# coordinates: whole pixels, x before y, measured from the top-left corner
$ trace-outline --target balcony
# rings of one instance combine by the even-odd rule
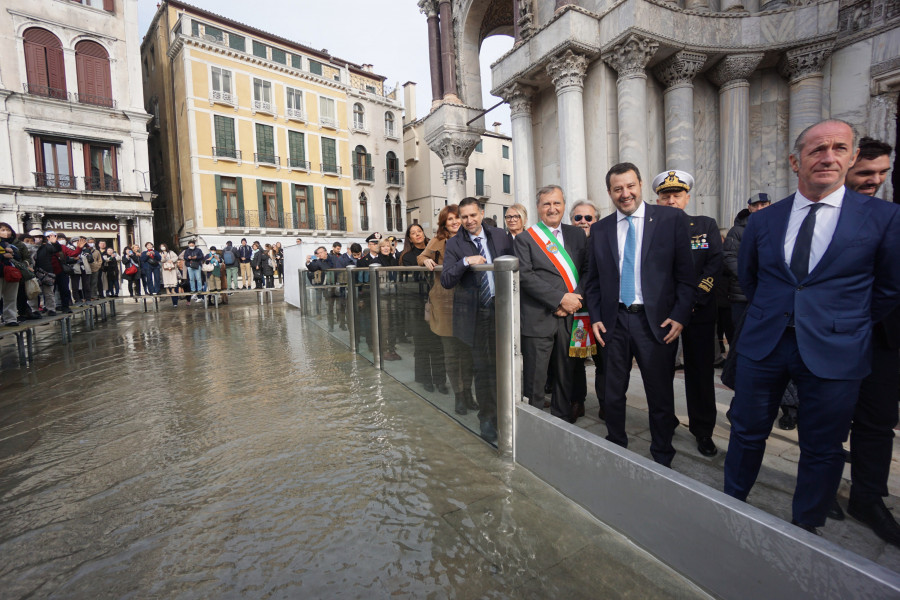
[[[71,175],[66,174],[48,173],[34,172],[35,180],[35,187],[63,189],[76,189],[76,177]]]
[[[48,86],[32,85],[26,83],[23,84],[25,93],[31,95],[39,96],[66,101],[70,101],[70,95],[66,90],[54,88]]]
[[[351,127],[351,131],[355,133],[360,133],[368,135],[370,131],[366,127],[363,121],[354,120]]]
[[[235,107],[237,104],[237,99],[235,95],[230,92],[216,90],[212,90],[210,94],[210,104],[217,103]]]
[[[291,215],[287,213],[268,213],[257,211],[241,211],[226,209],[217,209],[216,213],[217,225],[224,228],[285,229],[285,223],[289,223]]]
[[[254,160],[257,166],[263,165],[266,166],[280,166],[280,159],[277,155],[264,153],[254,153]]]
[[[75,93],[75,97],[77,102],[81,104],[85,104],[110,108],[116,108],[117,104],[116,100],[106,97],[88,94]]]
[[[270,102],[261,100],[253,100],[252,109],[254,113],[258,112],[267,114],[275,116],[276,115],[274,103]]]
[[[360,231],[369,231],[369,220],[368,216],[360,216]]]
[[[491,196],[491,186],[483,184],[480,185],[476,184],[475,196],[480,198],[489,199]]]
[[[291,229],[299,230],[314,230],[316,223],[316,214],[304,215],[298,215],[293,212],[290,216]]]
[[[305,160],[292,158],[288,158],[287,163],[289,168],[298,170],[309,171],[310,169],[310,162]]]
[[[320,215],[316,217],[316,230],[341,231],[347,231],[346,222],[346,217],[342,217],[334,215],[330,215],[324,216]]]
[[[319,121],[319,126],[322,128],[327,128],[337,130],[338,128],[338,124],[336,118],[320,116]]]
[[[396,128],[394,127],[386,127],[385,130],[385,137],[391,139],[395,140],[399,140],[399,136],[397,135]]]
[[[307,117],[305,111],[300,109],[292,108],[286,108],[285,115],[287,119],[299,122],[307,122]]]
[[[84,176],[85,190],[90,191],[117,192],[121,191],[121,180],[107,176]]]
[[[386,182],[389,187],[400,187],[404,185],[404,172],[401,170],[385,169],[386,177]]]
[[[323,174],[327,174],[341,176],[341,168],[339,165],[326,163],[320,163],[320,169]]]
[[[353,177],[354,180],[362,182],[374,182],[374,167],[365,165],[355,164],[352,165]]]
[[[214,159],[233,160],[240,163],[242,159],[241,151],[235,148],[225,147],[212,147],[212,152]]]

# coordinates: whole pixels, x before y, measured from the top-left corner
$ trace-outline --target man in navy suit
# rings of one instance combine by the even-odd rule
[[[492,443],[497,440],[496,423],[496,345],[494,300],[495,290],[493,273],[472,271],[469,267],[474,265],[491,264],[499,256],[513,256],[512,238],[502,229],[481,225],[485,214],[477,199],[468,196],[459,203],[459,213],[462,224],[457,234],[447,241],[440,285],[447,289],[455,288],[453,308],[453,331],[455,336],[473,348],[473,357],[476,397],[479,407],[480,434],[485,440]]]
[[[684,211],[672,207],[643,204],[640,173],[632,163],[619,163],[606,174],[607,192],[618,210],[592,226],[588,244],[588,263],[584,288],[595,340],[607,349],[606,366],[607,370],[604,402],[609,441],[627,447],[628,440],[625,429],[626,392],[633,359],[637,359],[647,396],[651,436],[651,453],[655,461],[667,467],[676,453],[671,443],[675,426],[673,379],[677,339],[690,317],[697,283],[690,249],[689,220]]]
[[[814,533],[823,524],[839,484],[844,462],[842,444],[847,437],[861,381],[871,370],[872,323],[880,320],[900,302],[900,211],[893,205],[844,188],[845,175],[857,156],[853,128],[841,120],[826,120],[808,128],[799,135],[789,161],[799,180],[797,193],[750,217],[739,252],[739,279],[749,304],[737,348],[736,389],[731,411],[732,432],[725,464],[725,493],[745,501],[758,475],[767,442],[787,381],[795,381],[800,399],[797,419],[801,453],[792,509],[792,523]]]

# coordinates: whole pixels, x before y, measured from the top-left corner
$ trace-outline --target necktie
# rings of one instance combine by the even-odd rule
[[[635,266],[636,244],[636,232],[633,220],[633,216],[627,216],[628,228],[625,242],[623,262],[621,278],[621,287],[620,292],[623,303],[628,306],[634,303],[636,295],[635,286]]]
[[[479,301],[481,306],[488,306],[492,296],[487,272],[482,272],[480,280]],[[480,237],[476,237],[474,240],[481,256],[487,259]]]
[[[822,206],[818,202],[810,205],[808,213],[802,222],[795,243],[790,263],[790,268],[799,283],[805,279],[809,272],[809,265],[811,249],[816,220],[816,212]]]

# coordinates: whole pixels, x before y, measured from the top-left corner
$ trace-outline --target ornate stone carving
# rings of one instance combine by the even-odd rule
[[[627,38],[613,47],[611,51],[603,55],[603,60],[610,66],[617,71],[619,78],[637,75],[644,75],[644,69],[658,49],[659,45],[656,41],[631,33]]]
[[[763,58],[763,53],[750,53],[746,54],[737,54],[727,56],[718,62],[708,73],[708,78],[716,85],[720,87],[732,82],[741,81],[746,80],[755,70]]]
[[[445,168],[451,165],[467,165],[469,157],[480,140],[480,136],[475,134],[458,132],[446,132],[433,141],[429,144],[430,148],[440,157]]]
[[[562,55],[555,57],[547,66],[547,71],[558,93],[563,90],[570,87],[583,87],[583,82],[587,67],[587,59],[569,49],[565,51]]]
[[[434,0],[419,0],[417,4],[421,13],[425,14],[427,18],[437,17],[438,11],[437,2]]]
[[[501,91],[501,97],[510,105],[510,113],[512,117],[520,115],[531,115],[531,96],[534,90],[529,86],[517,83],[515,83]]]
[[[496,30],[503,27],[513,28],[516,17],[513,12],[513,2],[510,0],[493,0],[488,7],[487,11],[484,16],[480,28],[479,39],[483,40]]]
[[[654,69],[654,73],[658,80],[664,84],[667,89],[680,84],[691,84],[694,78],[706,62],[706,55],[687,51],[680,51],[661,63]]]
[[[518,0],[518,15],[516,15],[517,23],[519,30],[520,40],[526,40],[531,37],[534,33],[535,28],[534,23],[534,13],[532,0]]]
[[[786,52],[779,62],[779,72],[792,83],[811,76],[821,76],[823,64],[832,53],[833,45],[830,41],[800,48],[793,49]]]

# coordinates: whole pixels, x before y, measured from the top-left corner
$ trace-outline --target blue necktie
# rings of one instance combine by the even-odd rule
[[[627,216],[628,228],[624,249],[624,254],[621,278],[621,290],[620,290],[622,301],[627,307],[634,303],[636,297],[635,284],[635,266],[636,244],[636,231],[633,220],[633,216]]]
[[[816,212],[822,206],[818,202],[810,205],[808,213],[802,222],[795,243],[790,263],[790,269],[794,274],[798,282],[802,282],[807,276],[809,272],[809,265],[812,243],[816,220]]]
[[[492,296],[487,272],[482,272],[481,274],[479,297],[480,306],[488,306]],[[487,258],[480,237],[476,237],[474,241],[481,255],[487,262]]]

